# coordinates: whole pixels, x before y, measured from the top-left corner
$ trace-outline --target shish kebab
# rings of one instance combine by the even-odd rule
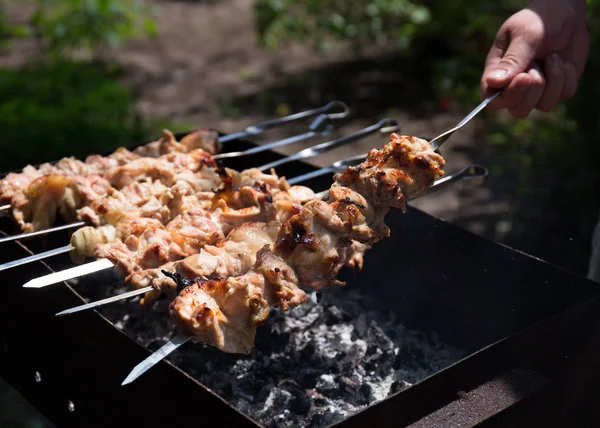
[[[384,119],[361,130],[324,143],[321,143],[303,150],[295,154],[271,163],[247,170],[250,174],[258,174],[265,178],[267,176],[261,172],[267,169],[282,165],[296,159],[313,157],[327,151],[377,132],[384,134],[400,129],[397,121],[390,119]],[[0,270],[38,260],[61,253],[72,252],[81,248],[76,239],[90,228],[83,228],[73,234],[73,239],[69,245],[59,248],[0,265]],[[59,281],[72,278],[83,273],[87,274],[112,267],[112,263],[104,258],[77,268],[72,268],[69,273],[61,273],[51,274]],[[218,176],[220,180],[223,176],[217,174],[218,169],[206,166],[203,170],[204,174],[213,177],[209,183],[212,188],[217,187],[214,177]],[[50,284],[54,282],[44,282],[44,277],[34,280],[37,287]],[[93,213],[94,209],[87,207],[80,209],[80,213]],[[102,199],[94,203],[104,211]],[[94,218],[93,214],[86,214],[90,223]],[[84,255],[92,256],[89,252]],[[205,164],[210,163],[205,159]],[[197,191],[202,189],[194,189]]]
[[[275,238],[273,234],[281,226],[280,222],[272,221],[267,224],[260,222],[252,222],[243,224],[231,232],[226,239],[217,245],[206,245],[198,254],[152,269],[146,269],[135,272],[125,279],[126,284],[137,288],[132,291],[97,301],[70,308],[55,314],[61,316],[91,309],[142,294],[147,294],[140,303],[145,307],[155,301],[165,287],[174,289],[192,278],[216,276],[216,277],[233,276],[242,273],[255,263],[255,257],[258,250],[255,245],[273,243]],[[458,180],[467,180],[479,183],[489,174],[484,166],[473,164],[435,181],[428,193],[435,191]],[[366,249],[364,245],[354,241],[352,251],[347,267],[361,269],[363,256]],[[248,246],[247,236],[252,236],[253,244]],[[299,175],[298,179],[292,179],[296,183],[301,182],[304,177]],[[61,280],[55,277],[52,283],[56,283]],[[34,279],[29,287],[37,285]],[[322,198],[317,193],[316,198]]]
[[[414,137],[403,137],[393,134],[390,142],[381,150],[373,149],[363,163],[337,174],[325,200],[313,199],[305,203],[300,211],[282,224],[274,240],[267,224],[259,226],[263,231],[262,239],[256,239],[256,233],[252,243],[256,248],[264,244],[256,254],[255,263],[245,272],[236,272],[238,276],[229,275],[225,278],[213,279],[201,278],[185,283],[186,277],[166,271],[167,275],[186,286],[170,304],[170,317],[197,341],[210,344],[226,352],[248,353],[253,346],[256,327],[266,321],[271,306],[279,306],[286,310],[306,301],[306,293],[299,288],[300,284],[319,290],[334,284],[344,285],[335,279],[342,266],[350,264],[353,257],[352,245],[354,241],[368,248],[391,233],[384,222],[384,217],[393,206],[405,211],[407,200],[424,194],[443,173],[444,159],[432,151],[427,142]],[[173,295],[179,288],[163,280],[157,290]]]
[[[399,208],[405,212],[407,200],[424,194],[443,173],[444,159],[432,151],[428,142],[415,138],[392,134],[390,143],[381,150],[372,149],[363,163],[337,174],[325,200],[315,199],[304,204],[301,212],[293,216],[282,225],[273,246],[266,244],[258,251],[254,266],[244,274],[216,279],[200,278],[190,281],[166,271],[166,275],[171,276],[179,282],[182,289],[169,305],[169,317],[184,333],[178,335],[134,369],[121,385],[130,383],[180,345],[188,341],[212,345],[225,352],[248,354],[253,347],[257,327],[267,321],[272,306],[286,310],[306,302],[307,298],[300,285],[310,287],[319,291],[332,285],[346,285],[335,278],[340,269],[350,261],[352,241],[356,241],[368,247],[389,236],[390,231],[383,221],[390,208]],[[172,288],[162,291],[173,293]]]
[[[139,173],[149,170],[160,176],[162,171],[168,171],[172,166],[179,167],[177,153],[197,153],[200,149],[213,155],[213,159],[228,158],[248,155],[306,140],[313,137],[329,135],[333,129],[332,120],[344,118],[350,112],[345,104],[335,101],[322,108],[258,124],[256,130],[251,126],[245,132],[262,133],[266,127],[307,116],[336,107],[344,108],[342,113],[322,113],[310,124],[308,132],[271,143],[259,146],[243,151],[217,154],[221,142],[233,140],[230,136],[220,138],[216,130],[202,129],[185,136],[181,142],[177,142],[171,132],[166,132],[160,140],[138,147],[133,152],[121,147],[107,157],[96,155],[90,156],[83,162],[73,158],[65,158],[53,165],[48,163],[36,168],[27,165],[21,173],[10,173],[0,183],[0,201],[11,201],[5,208],[13,207],[13,215],[25,233],[0,239],[0,242],[25,238],[36,235],[53,223],[58,210],[66,220],[74,220],[76,210],[89,204],[112,188],[120,189],[122,185],[129,181],[123,181],[121,175],[125,174],[125,179],[130,178],[128,172],[132,169]],[[78,227],[86,222],[80,221],[54,229],[57,230]]]
[[[368,155],[373,154],[369,163],[369,159],[364,164],[365,169],[361,169],[362,164],[355,168],[350,167],[343,173],[339,173],[334,177],[335,183],[331,188],[327,200],[331,202],[330,208],[340,201],[335,198],[344,195],[346,189],[358,196],[359,201],[354,201],[344,198],[344,202],[341,206],[341,212],[334,208],[336,214],[343,214],[337,218],[344,224],[344,220],[351,225],[350,235],[354,231],[355,226],[360,226],[363,221],[374,226],[373,234],[366,233],[367,241],[385,237],[390,232],[382,221],[389,207],[398,206],[404,211],[406,207],[406,196],[398,191],[399,182],[390,181],[386,170],[374,171],[367,171],[376,165],[385,166],[386,151],[384,146],[384,150],[379,152],[385,154],[381,157],[376,156],[377,151],[373,150]],[[219,308],[217,312],[213,312],[210,306],[211,300],[215,302],[214,298],[217,294],[213,290],[223,290],[230,279],[216,283],[212,281],[197,281],[194,285],[187,287],[170,305],[170,316],[177,322],[188,328],[187,334],[178,334],[150,356],[136,366],[122,383],[124,385],[132,382],[180,346],[191,339],[198,341],[210,339],[211,337],[205,333],[201,327],[206,326],[210,328],[213,325],[205,321],[217,319],[226,323],[228,319]],[[321,240],[321,236],[313,233],[322,231],[322,226],[327,226],[327,223],[319,222],[320,228],[306,228],[307,224],[303,224],[303,220],[308,220],[308,226],[315,226],[310,220],[318,219],[325,220],[321,215],[325,210],[320,213],[316,210],[311,212],[309,205],[306,210],[286,222],[287,228],[282,228],[278,237],[278,244],[284,243],[283,248],[283,255],[291,259],[293,266],[295,252],[302,267],[302,261],[311,261],[311,254],[314,261],[321,262],[322,267],[330,266],[329,277],[335,284],[336,263],[339,267],[339,252],[337,257],[326,257],[319,260],[314,260],[314,254],[320,254],[325,256],[329,254],[319,250],[319,244],[327,243],[331,245],[334,241],[342,246],[348,244],[347,229],[346,236],[341,239],[334,240],[329,242]],[[289,295],[293,296],[297,293],[290,292],[298,282],[294,283],[294,279],[302,281],[303,274],[297,275],[288,275],[286,279],[288,284],[288,293],[284,294],[280,293],[273,296],[272,289],[258,287],[254,290],[259,291],[255,296],[266,296],[262,291],[267,291],[266,295],[271,301],[265,301],[266,307],[262,305],[267,315],[272,303],[282,305],[289,301],[295,303],[299,300],[305,300],[305,297],[288,299]],[[485,100],[468,115],[455,127],[435,138],[429,143],[420,141],[421,144],[425,143],[429,150],[437,151],[440,147],[454,132],[462,127],[489,104],[500,92],[500,90]],[[256,281],[269,286],[273,276],[278,277],[282,271],[278,266],[276,269],[259,272],[264,274],[261,279],[260,275],[255,276]],[[264,321],[253,313],[249,319],[243,317],[235,318],[235,301],[234,306],[227,309],[234,309],[233,316],[230,321],[242,321],[242,326],[249,321],[258,324]],[[368,207],[362,204],[360,198],[368,195],[361,195],[359,191],[366,191],[374,206]],[[316,285],[308,272],[308,283],[318,287],[331,285],[321,283],[323,278],[318,275]],[[347,209],[344,215],[343,206],[358,208],[361,215],[345,215],[351,213]],[[440,169],[437,173],[443,173],[441,169],[445,161],[441,157],[437,165]],[[382,215],[373,207],[380,204],[385,211]],[[278,257],[266,245],[263,251],[271,253],[274,257]],[[418,192],[419,188],[409,185],[407,190]],[[424,163],[419,160],[423,158],[415,158],[420,165],[424,167]],[[391,154],[397,153],[388,144],[387,149],[392,149]],[[262,299],[253,298],[252,302],[256,303]],[[400,175],[396,178],[406,177],[406,173]],[[425,183],[425,188],[420,189],[426,191],[429,186]],[[281,244],[274,249],[281,251]],[[377,236],[377,230],[385,235]],[[402,168],[403,164],[399,163],[395,166]],[[361,235],[366,231],[356,230]],[[378,179],[382,181],[381,185],[377,184]],[[327,237],[328,233],[324,233],[323,238]],[[398,172],[403,173],[402,169],[397,169]],[[245,306],[249,307],[250,299]],[[343,190],[337,195],[338,190]],[[314,208],[319,208],[315,203]],[[394,136],[391,137],[393,144]],[[433,177],[429,177],[432,182]],[[295,249],[299,247],[299,252]],[[379,192],[383,190],[388,192]]]
[[[0,185],[0,199],[5,205],[0,206],[0,211],[5,211],[11,208],[11,204],[6,204],[12,197],[15,191],[28,185],[33,180],[44,174],[54,173],[75,174],[87,169],[90,174],[89,167],[101,160],[96,156],[91,156],[84,163],[74,162],[75,158],[65,158],[54,165],[47,163],[37,168],[28,165],[21,173],[9,173]],[[349,107],[341,101],[333,101],[321,107],[291,114],[283,117],[264,121],[250,126],[241,131],[218,137],[217,142],[219,146],[225,143],[262,134],[266,131],[275,127],[317,115],[320,123],[325,123],[324,119],[333,120],[346,118],[350,112]],[[128,150],[121,148],[116,150],[113,154],[108,156],[109,160],[101,163],[123,164],[132,155]],[[145,156],[152,156],[152,150],[156,150],[156,142],[139,147],[138,153],[143,150]],[[311,133],[296,137],[292,137],[295,141],[313,136],[314,128]],[[218,145],[216,147],[211,152],[216,153]],[[211,130],[199,130],[204,131],[215,132]],[[92,164],[86,167],[86,163]],[[132,156],[136,158],[137,154]]]
[[[346,136],[302,150],[298,153],[287,158],[258,167],[262,171],[299,158],[310,158],[337,147],[378,131],[382,132],[393,132],[398,129],[398,122],[389,118],[383,120],[362,130]],[[169,165],[161,164],[154,159],[142,158],[135,161],[133,165],[121,166],[116,168],[116,172],[108,173],[111,181],[119,181],[124,178],[130,182],[134,174],[153,174],[159,177],[170,174]],[[83,226],[85,222],[81,221],[67,225],[45,230],[0,238],[0,243],[11,240],[22,239],[32,236],[64,229]],[[287,144],[285,139],[281,141],[252,148],[243,152],[227,153],[212,156],[213,160],[223,156],[231,157],[232,153],[236,156],[258,152],[275,145]],[[23,262],[28,262],[70,251],[69,246],[39,254]],[[51,201],[50,208],[54,209],[59,202],[55,199],[63,198],[64,192],[57,195],[52,195],[57,192],[49,192]],[[173,145],[180,146],[171,135],[165,135],[161,144],[169,145],[172,140]],[[23,264],[19,260],[0,265],[0,270]],[[193,179],[190,172],[184,169],[181,173],[182,178]],[[178,160],[177,151],[186,151],[177,149],[168,153],[167,157],[173,157]],[[48,215],[38,215],[42,220],[47,222]],[[34,188],[33,195],[40,194]],[[297,137],[291,137],[288,141],[292,139],[298,140]],[[66,195],[68,200],[73,198]],[[79,209],[76,214],[79,216]],[[86,207],[81,210],[86,211]]]

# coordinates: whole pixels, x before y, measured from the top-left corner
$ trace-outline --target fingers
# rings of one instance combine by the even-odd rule
[[[546,80],[539,67],[534,63],[532,67],[525,73],[518,74],[502,91],[500,95],[493,102],[489,104],[489,108],[494,110],[503,109],[508,109],[512,115],[521,118],[528,116],[531,111],[538,105],[543,95],[546,84]]]
[[[573,38],[571,44],[571,49],[566,52],[568,60],[575,66],[577,79],[581,78],[582,73],[583,74],[588,57],[590,44],[590,38],[588,29],[584,20],[580,25]]]
[[[526,118],[538,104],[543,95],[546,84],[546,80],[538,66],[534,65],[527,73],[521,73],[510,83],[508,87],[510,94],[507,98],[507,109],[512,115],[518,118]]]
[[[526,72],[534,60],[543,40],[544,34],[543,24],[536,25],[540,20],[533,20],[528,11],[521,11],[510,18],[501,28],[496,36],[494,43],[488,54],[482,80],[482,96],[489,96],[494,89],[500,89],[506,87],[518,74]]]
[[[561,102],[567,100],[571,98],[576,94],[578,87],[578,74],[575,66],[572,63],[568,62],[564,64],[564,69],[565,79],[564,84],[560,98]]]
[[[537,108],[542,111],[548,112],[554,109],[562,97],[566,78],[565,67],[562,60],[558,54],[554,53],[546,56],[544,63],[544,73],[546,80],[545,89],[537,105]]]

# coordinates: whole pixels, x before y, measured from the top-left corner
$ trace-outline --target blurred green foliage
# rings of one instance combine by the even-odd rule
[[[432,84],[440,95],[451,94],[455,98],[478,97],[477,84],[481,70],[481,61],[492,38],[504,19],[524,4],[521,0],[458,0],[454,1],[382,0],[358,0],[350,2],[335,0],[312,0],[301,2],[290,0],[255,0],[256,25],[260,43],[267,48],[274,50],[291,41],[301,42],[313,46],[326,53],[334,41],[342,41],[350,44],[355,51],[364,52],[375,46],[395,48],[404,54],[428,60],[426,64],[419,63],[419,67],[433,67],[435,74]]]
[[[28,25],[9,25],[6,20],[2,21],[3,13],[0,9],[0,35],[4,32],[22,37],[34,37],[43,47],[43,54],[59,61],[67,56],[78,56],[87,55],[97,59],[108,49],[129,40],[141,37],[154,35],[156,31],[156,23],[152,15],[152,10],[139,0],[37,0],[27,2],[36,5]]]
[[[128,145],[145,137],[145,129],[140,118],[135,114],[130,93],[116,79],[115,75],[108,67],[65,61],[55,61],[50,65],[38,63],[19,70],[0,70],[0,91],[2,98],[0,105],[0,128],[4,142],[3,155],[0,159],[0,171],[18,165],[56,159],[68,153],[78,154],[108,150],[119,145]]]
[[[37,0],[38,7],[32,18],[32,28],[37,35],[47,41],[49,53],[54,56],[59,58],[66,54],[82,50],[87,53],[96,54],[100,53],[107,48],[116,46],[125,41],[142,36],[153,35],[157,28],[148,9],[140,2],[136,0]]]
[[[19,25],[9,23],[5,13],[6,3],[0,2],[0,42],[9,43],[19,38],[28,38],[38,42],[39,54],[23,67],[16,69],[0,69],[0,124],[3,155],[0,161],[0,171],[58,158],[71,154],[78,155],[93,152],[103,152],[120,145],[138,144],[156,133],[157,127],[171,124],[145,121],[136,114],[131,92],[118,81],[119,68],[110,58],[110,48],[131,39],[153,35],[156,29],[151,11],[139,0],[31,0],[35,8],[28,23]]]

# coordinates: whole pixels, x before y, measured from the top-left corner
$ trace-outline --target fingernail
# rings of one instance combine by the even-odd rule
[[[492,78],[499,79],[503,78],[507,73],[506,70],[498,69],[500,70],[496,70],[490,73],[490,77]]]

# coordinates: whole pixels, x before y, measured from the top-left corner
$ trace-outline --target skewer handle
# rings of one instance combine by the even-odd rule
[[[328,136],[334,129],[334,125],[328,117],[329,116],[321,113],[309,126],[309,131],[300,135],[298,135],[286,138],[270,143],[258,146],[242,151],[231,152],[218,154],[213,156],[213,159],[221,159],[237,157],[255,154],[280,147],[288,145],[305,140],[318,136]]]
[[[349,107],[341,101],[335,100],[322,107],[304,111],[279,118],[265,121],[248,127],[242,131],[226,135],[220,138],[218,142],[222,144],[227,142],[255,135],[259,135],[267,130],[280,125],[324,113],[326,113],[330,119],[339,119],[347,117],[349,115],[350,111]],[[333,110],[338,110],[334,113],[327,113]]]

